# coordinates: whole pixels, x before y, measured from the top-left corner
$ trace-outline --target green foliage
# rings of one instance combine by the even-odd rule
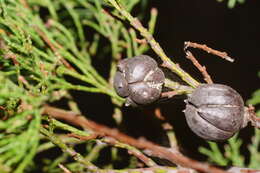
[[[126,55],[129,57],[143,53],[148,50],[147,44],[142,44],[135,41],[139,35],[132,29],[128,30],[120,18],[122,18],[118,12],[110,9],[108,5],[102,1],[88,0],[30,0],[26,1],[18,0],[0,0],[0,7],[0,119],[0,168],[1,172],[12,172],[16,173],[27,172],[32,172],[36,167],[33,159],[36,155],[56,146],[40,134],[43,106],[65,98],[71,110],[79,111],[69,91],[74,90],[85,92],[100,93],[110,96],[114,106],[121,106],[124,100],[116,94],[111,84],[111,78],[116,70],[116,63],[121,57]],[[111,57],[111,66],[109,78],[104,78],[92,65],[93,59]],[[61,172],[57,165],[62,162],[66,163],[70,155],[65,152],[53,161],[49,160],[44,160],[43,171],[48,172]],[[87,150],[84,156],[91,161],[97,159],[99,151],[107,146],[85,142]],[[86,131],[77,130],[70,126],[56,122],[52,130],[61,129],[81,135],[89,135]],[[131,0],[122,2],[130,12],[137,5],[143,9],[147,1]],[[64,140],[63,142],[72,146],[80,144],[81,142],[65,138],[60,133],[54,141]],[[84,167],[75,161],[65,165],[74,171],[82,171]],[[154,29],[157,13],[152,11],[148,29],[152,33]],[[80,85],[69,82],[70,77],[82,82]],[[132,159],[131,166],[136,163]],[[112,152],[117,156],[116,150]],[[46,135],[50,133],[45,131]]]

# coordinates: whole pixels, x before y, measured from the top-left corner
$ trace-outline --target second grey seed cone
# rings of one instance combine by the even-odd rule
[[[136,56],[132,58],[128,58],[123,60],[119,62],[118,66],[118,70],[115,76],[114,81],[114,87],[118,95],[122,97],[126,98],[126,106],[132,105],[130,106],[146,105],[155,102],[160,96],[164,82],[165,78],[164,74],[157,64],[155,60],[150,57],[146,55],[139,55],[141,56]]]

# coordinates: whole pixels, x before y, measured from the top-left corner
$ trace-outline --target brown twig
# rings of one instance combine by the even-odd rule
[[[29,84],[27,80],[26,80],[24,76],[20,75],[18,76],[18,80],[24,84],[24,85],[28,86]]]
[[[161,93],[161,97],[163,98],[167,97],[168,98],[172,98],[174,96],[179,95],[178,91],[169,91]]]
[[[1,106],[0,107],[1,110],[5,110],[5,107]]]
[[[17,66],[19,65],[19,63],[17,59],[16,54],[12,52],[7,52],[9,53],[4,54],[4,58],[7,59],[11,59],[14,65]],[[9,48],[5,47],[6,50],[9,50],[7,49]]]
[[[154,112],[155,116],[159,119],[161,120],[165,120],[165,117],[162,115],[161,110],[159,107],[155,109]]]
[[[3,57],[6,59],[11,59],[14,65],[17,66],[19,65],[19,63],[17,59],[16,54],[9,50],[9,46],[5,44],[7,43],[4,42],[4,40],[0,39],[0,49],[3,50],[5,50],[3,51],[7,53],[4,53]],[[5,33],[5,32],[4,30],[0,30],[0,35],[2,31],[3,32]]]
[[[65,172],[63,173],[73,173],[71,171],[66,168],[66,167],[61,164],[58,165],[60,168],[61,169]]]
[[[124,173],[135,173],[133,172],[140,173],[154,173],[158,172],[173,173],[195,173],[197,172],[191,169],[181,168],[173,169],[170,167],[157,166],[155,167],[145,168],[131,169],[128,171],[124,171]],[[110,172],[108,173],[119,173],[121,172],[112,171]]]
[[[25,0],[20,0],[20,2],[25,8],[30,9],[30,7],[27,1]]]
[[[144,39],[140,39],[136,38],[135,41],[140,44],[147,44],[147,41]]]
[[[64,120],[76,125],[80,126],[84,128],[90,129],[97,133],[105,134],[105,135],[113,138],[119,141],[130,145],[138,148],[148,150],[150,154],[157,157],[166,159],[178,165],[185,167],[191,168],[201,172],[222,173],[226,173],[226,171],[220,169],[209,165],[204,163],[199,162],[188,158],[172,148],[171,149],[160,146],[146,140],[142,139],[136,139],[126,135],[122,133],[115,129],[112,129],[102,125],[96,123],[92,121],[88,120],[84,117],[72,112],[68,112],[64,110],[59,109],[48,106],[47,105],[44,109],[44,113],[46,113],[52,117],[55,118]]]
[[[42,38],[45,42],[51,49],[54,53],[61,61],[67,68],[71,70],[76,70],[63,58],[62,57],[59,53],[58,50],[48,38],[45,34],[40,28],[35,26],[36,27],[34,27],[36,31]],[[59,48],[62,48],[60,47],[62,46],[58,45]]]
[[[260,118],[258,117],[257,116],[255,112],[255,108],[251,105],[249,105],[247,109],[246,107],[246,112],[247,110],[246,114],[248,115],[247,117],[250,122],[251,122],[252,126],[257,127],[255,128],[260,128]]]
[[[40,69],[40,72],[41,70],[42,74],[45,74],[43,75],[47,77],[48,76],[48,72],[45,68],[45,65],[42,63],[40,63],[40,67],[39,65]]]
[[[246,168],[232,167],[228,169],[228,172],[233,173],[260,173],[260,172],[259,168],[258,170],[256,169]]]
[[[201,72],[204,77],[204,79],[208,84],[212,84],[213,82],[211,78],[211,77],[206,70],[206,67],[201,65],[193,55],[191,52],[186,50],[185,52],[186,54],[186,58],[192,61],[192,62],[197,69]]]
[[[100,136],[101,138],[101,135],[96,133],[92,134],[91,134],[88,136],[81,136],[76,134],[70,133],[72,134],[68,134],[67,136],[76,138],[82,140],[86,141],[99,138]]]
[[[230,58],[226,52],[223,52],[216,50],[213,49],[204,44],[200,44],[188,41],[184,42],[185,47],[184,45],[184,48],[185,50],[190,47],[195,48],[196,48],[206,51],[206,52],[220,57],[228,61],[233,62],[234,62],[234,58],[233,60],[231,57]]]

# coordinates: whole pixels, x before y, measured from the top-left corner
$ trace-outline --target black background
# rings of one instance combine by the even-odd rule
[[[155,37],[166,52],[168,56],[173,57],[174,61],[179,62],[182,67],[189,72],[195,73],[194,67],[184,58],[183,47],[184,41],[192,41],[205,44],[211,47],[219,50],[226,51],[229,55],[235,59],[234,63],[226,62],[219,58],[200,51],[193,51],[195,56],[197,57],[201,63],[207,66],[209,72],[212,76],[214,82],[226,84],[231,86],[238,90],[245,99],[248,99],[253,91],[259,88],[259,79],[257,76],[257,72],[260,68],[259,53],[259,47],[260,35],[259,31],[260,27],[260,22],[259,18],[260,10],[260,2],[255,0],[247,0],[243,5],[238,5],[233,9],[228,9],[226,2],[220,3],[214,0],[165,0],[161,1],[157,0],[150,0],[149,3],[150,8],[153,7],[157,8],[159,12],[158,21],[156,26]]]
[[[202,77],[189,61],[185,59],[183,48],[184,41],[191,41],[205,44],[211,47],[222,51],[226,51],[231,57],[235,59],[235,63],[230,63],[217,57],[198,50],[191,50],[202,64],[206,66],[215,83],[220,83],[228,85],[237,90],[242,96],[246,100],[250,98],[253,91],[260,87],[257,73],[260,69],[259,50],[260,32],[259,34],[260,24],[259,16],[260,10],[260,1],[248,0],[243,5],[238,5],[232,9],[227,8],[226,2],[220,3],[215,0],[151,0],[149,3],[149,8],[156,7],[159,13],[158,18],[158,22],[156,26],[155,37],[166,52],[168,56],[172,57],[173,61],[177,62],[188,72],[198,79],[202,79]],[[197,159],[204,159],[197,151],[199,145],[206,145],[204,141],[195,136],[188,128],[181,112],[184,106],[181,100],[174,103],[169,103],[161,106],[164,114],[169,120],[175,129],[176,135],[180,143],[184,153],[189,155]],[[241,130],[240,136],[245,140],[242,146],[241,151],[246,157],[248,154],[246,148],[247,143],[249,142],[254,128],[248,128]]]

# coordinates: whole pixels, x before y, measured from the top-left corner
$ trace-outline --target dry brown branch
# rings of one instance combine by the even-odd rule
[[[27,80],[26,80],[24,76],[20,75],[19,74],[18,79],[19,81],[23,83],[23,84],[28,86],[29,84]]]
[[[61,164],[57,165],[61,168],[59,169],[61,169],[65,172],[63,173],[73,173],[66,168],[66,167]]]
[[[169,167],[156,166],[156,167],[145,168],[133,169],[129,169],[129,171],[124,171],[124,173],[132,173],[136,172],[137,173],[154,173],[158,172],[173,173],[196,173],[196,171],[195,170],[183,168],[173,169]],[[108,173],[117,173],[112,171],[110,172]]]
[[[234,58],[233,60],[231,57],[230,58],[226,52],[223,52],[216,50],[213,49],[204,44],[200,44],[188,41],[186,42],[184,42],[184,50],[185,50],[190,47],[195,48],[196,48],[206,51],[206,52],[220,57],[228,61],[233,62],[234,62]]]
[[[165,120],[165,117],[162,115],[161,110],[160,108],[156,108],[154,111],[155,116],[159,119],[161,120]]]
[[[25,8],[30,9],[30,8],[27,1],[25,0],[20,0],[20,2]]]
[[[147,41],[144,39],[140,39],[136,38],[135,41],[140,44],[147,44]]]
[[[247,168],[233,167],[232,167],[228,169],[228,172],[233,173],[260,173],[260,170],[253,169]]]
[[[163,92],[161,95],[161,97],[164,97],[171,98],[176,95],[178,95],[178,92],[176,91],[170,91],[166,92]]]
[[[19,62],[17,60],[16,54],[10,51],[8,45],[6,45],[6,44],[1,38],[0,41],[0,49],[4,51],[5,52],[7,52],[3,54],[3,57],[6,59],[11,59],[14,65],[17,66],[19,65]],[[1,33],[1,32],[6,33],[5,31],[0,29],[0,35]]]
[[[93,130],[94,132],[106,135],[106,136],[111,137],[123,143],[125,143],[140,149],[144,149],[148,151],[152,155],[157,157],[166,159],[178,165],[185,167],[191,168],[204,173],[208,172],[215,173],[226,173],[226,171],[220,169],[209,165],[204,163],[199,162],[191,159],[183,155],[175,149],[171,148],[171,149],[157,145],[144,139],[136,139],[126,135],[120,132],[116,129],[112,129],[102,125],[96,123],[92,121],[88,120],[84,117],[75,113],[48,106],[45,106],[44,111],[44,113],[54,118],[61,119],[69,122],[75,125],[81,126],[81,127]]]
[[[249,105],[247,109],[246,107],[246,111],[248,112],[246,112],[248,115],[248,117],[247,117],[250,122],[251,122],[252,126],[257,127],[255,128],[260,128],[260,118],[258,117],[257,116],[255,112],[255,110],[254,106],[250,105]]]
[[[54,53],[61,61],[68,69],[73,70],[75,69],[63,58],[62,57],[59,53],[57,49],[51,42],[45,34],[40,28],[36,27],[34,27],[36,32],[40,35],[45,42],[51,49]],[[62,48],[60,47],[62,46],[58,45],[59,48]]]
[[[93,133],[95,134],[91,134],[88,136],[82,136],[71,133],[72,134],[68,134],[67,136],[76,138],[82,140],[86,141],[94,139],[98,139],[96,138],[101,137],[101,135],[99,134]]]
[[[201,65],[193,55],[190,51],[185,51],[186,55],[186,58],[192,61],[192,62],[197,69],[201,72],[204,77],[204,79],[208,84],[212,84],[213,82],[211,78],[211,77],[206,70],[206,67]]]

